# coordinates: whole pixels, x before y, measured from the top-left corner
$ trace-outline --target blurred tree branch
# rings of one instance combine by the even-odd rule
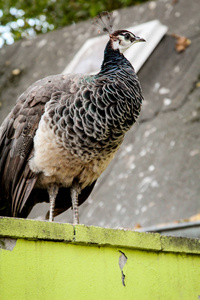
[[[89,2],[85,0],[33,0],[8,0],[0,2],[0,47],[5,43],[10,44],[14,41],[23,38],[32,37],[40,33],[44,33],[70,24],[96,16],[99,12],[107,10],[108,11],[125,7],[147,1],[148,0],[113,0],[109,1],[103,0],[90,0]]]

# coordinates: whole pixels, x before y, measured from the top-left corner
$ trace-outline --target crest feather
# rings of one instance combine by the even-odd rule
[[[114,17],[112,12],[102,11],[98,16],[94,18],[92,23],[100,29],[100,32],[106,32],[110,34],[112,34],[114,30],[113,31],[113,26],[115,18]]]

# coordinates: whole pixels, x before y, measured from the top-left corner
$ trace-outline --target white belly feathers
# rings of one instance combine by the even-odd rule
[[[36,186],[42,188],[46,188],[51,183],[56,183],[59,185],[66,187],[70,187],[74,179],[77,178],[82,186],[81,187],[83,188],[95,181],[101,174],[106,168],[113,157],[115,153],[112,153],[106,157],[100,157],[93,159],[90,161],[85,162],[80,158],[73,155],[61,145],[57,141],[54,132],[49,127],[45,121],[44,115],[40,120],[39,126],[34,139],[34,154],[29,163],[30,167],[33,172],[40,173]]]

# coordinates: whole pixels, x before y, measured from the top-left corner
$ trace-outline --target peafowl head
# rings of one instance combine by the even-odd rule
[[[135,35],[131,32],[126,30],[118,30],[113,33],[108,36],[110,36],[111,44],[113,49],[116,50],[118,49],[120,53],[122,53],[135,43],[140,42],[145,42],[145,40]]]
[[[126,30],[118,30],[114,31],[113,28],[114,18],[112,13],[107,12],[103,12],[97,16],[93,21],[93,24],[99,27],[101,31],[106,32],[108,33],[110,38],[111,46],[114,50],[119,50],[120,53],[122,53],[129,48],[129,47],[138,42],[145,42],[145,40],[135,35],[131,32]]]

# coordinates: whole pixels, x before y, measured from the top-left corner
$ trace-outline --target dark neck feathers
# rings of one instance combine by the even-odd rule
[[[128,60],[126,59],[122,53],[120,53],[118,49],[114,50],[112,47],[112,43],[111,40],[109,40],[104,51],[104,59],[102,64],[100,73],[105,73],[114,71],[119,68],[120,65],[124,65],[132,68],[132,66]]]

